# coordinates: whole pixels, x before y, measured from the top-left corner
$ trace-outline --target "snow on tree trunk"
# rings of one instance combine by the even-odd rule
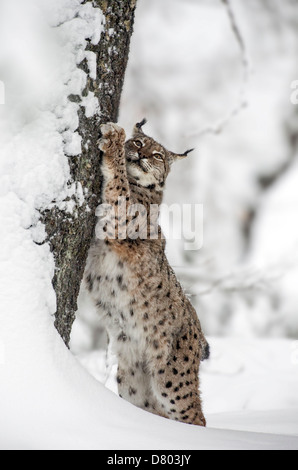
[[[100,202],[101,182],[100,164],[101,160],[97,144],[99,136],[99,127],[102,122],[117,121],[121,94],[128,59],[130,40],[133,31],[134,17],[137,0],[94,0],[91,4],[100,8],[104,16],[104,28],[99,42],[96,46],[90,41],[87,48],[87,53],[96,53],[96,70],[90,70],[90,65],[85,58],[79,66],[87,75],[87,83],[82,96],[74,95],[69,96],[70,100],[80,105],[78,131],[82,139],[82,151],[80,155],[69,158],[70,170],[72,181],[83,196],[83,203],[75,199],[75,209],[72,214],[66,213],[55,206],[44,212],[43,217],[52,251],[54,255],[56,268],[53,282],[57,299],[57,307],[55,325],[65,343],[69,344],[71,330],[77,308],[77,300],[89,246],[93,236],[96,221],[95,210]],[[94,96],[98,101],[100,111],[90,116],[83,97]]]

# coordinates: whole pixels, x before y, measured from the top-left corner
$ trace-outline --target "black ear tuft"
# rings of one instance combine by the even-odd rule
[[[147,119],[145,117],[141,122],[136,124],[136,128],[140,129],[141,130],[143,126],[147,123]]]
[[[181,157],[187,157],[189,153],[193,152],[195,149],[194,148],[189,150],[188,150],[183,154],[181,154]]]

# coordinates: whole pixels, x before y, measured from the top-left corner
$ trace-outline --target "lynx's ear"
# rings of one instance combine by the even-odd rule
[[[181,160],[187,157],[189,153],[193,152],[196,149],[189,149],[191,150],[187,150],[184,154],[177,154],[170,152],[168,153],[169,163],[171,164],[175,162],[176,161]]]
[[[133,131],[133,136],[134,136],[138,134],[143,133],[142,127],[147,123],[147,119],[144,118],[141,122],[136,124]]]

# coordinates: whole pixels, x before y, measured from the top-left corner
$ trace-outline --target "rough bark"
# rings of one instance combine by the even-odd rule
[[[130,40],[133,30],[134,16],[137,0],[93,0],[92,5],[100,7],[105,17],[105,27],[98,45],[94,46],[90,43],[87,49],[97,54],[97,79],[93,80],[88,76],[87,85],[83,95],[91,91],[98,98],[100,107],[100,114],[87,119],[83,106],[79,112],[79,127],[78,131],[82,137],[82,153],[77,157],[71,157],[69,161],[72,180],[81,184],[85,194],[85,203],[80,207],[76,207],[76,214],[71,216],[56,208],[44,212],[43,217],[52,251],[55,258],[56,268],[53,283],[57,299],[57,310],[55,316],[55,326],[66,344],[69,345],[71,330],[77,308],[77,299],[83,274],[88,251],[94,232],[96,219],[95,210],[100,202],[101,184],[101,177],[100,166],[101,158],[97,143],[99,136],[99,127],[102,122],[117,121],[121,94],[128,59]],[[80,103],[82,97],[76,96],[69,96],[70,100]],[[80,66],[88,74],[87,63],[83,62]]]

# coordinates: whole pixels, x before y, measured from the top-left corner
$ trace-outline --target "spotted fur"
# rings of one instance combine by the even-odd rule
[[[185,295],[165,255],[165,241],[158,227],[158,235],[155,240],[149,239],[110,239],[108,232],[105,240],[95,240],[90,250],[85,273],[85,283],[92,296],[101,320],[105,325],[118,360],[117,382],[120,396],[139,407],[161,416],[186,423],[205,426],[206,422],[202,410],[199,388],[199,365],[209,354],[209,346],[202,332],[200,323],[196,312]],[[137,125],[132,139],[125,142],[125,131],[115,124],[110,123],[102,126],[102,138],[99,145],[103,153],[103,171],[104,179],[103,200],[117,209],[118,197],[124,197],[128,206],[134,203],[142,203],[146,208],[151,204],[161,205],[164,185],[173,161],[186,156],[188,152],[182,155],[173,154],[144,134],[141,125]],[[117,234],[122,223],[118,213],[117,224]]]

